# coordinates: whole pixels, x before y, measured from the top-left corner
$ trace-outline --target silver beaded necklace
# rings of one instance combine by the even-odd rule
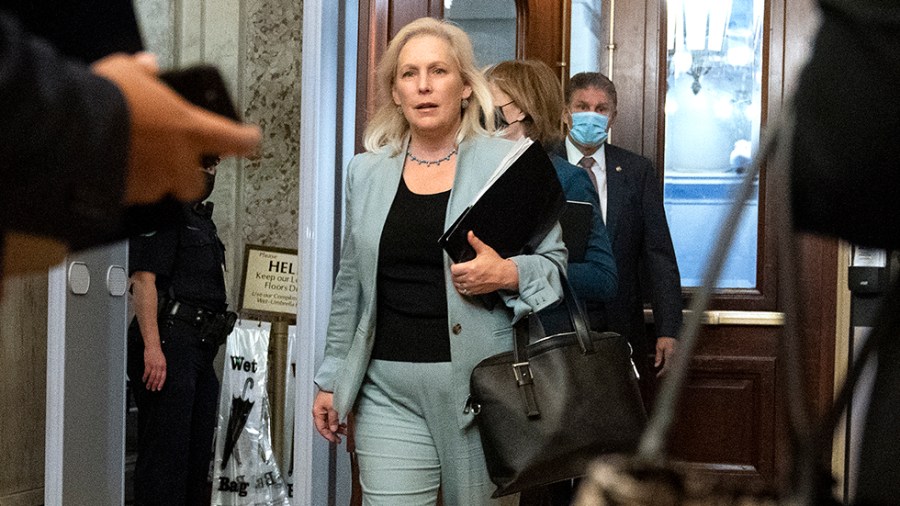
[[[407,153],[407,157],[411,160],[421,165],[431,166],[432,165],[439,165],[444,162],[450,160],[454,155],[458,153],[458,148],[456,145],[445,157],[435,160],[429,160],[421,159],[413,155],[408,148]]]

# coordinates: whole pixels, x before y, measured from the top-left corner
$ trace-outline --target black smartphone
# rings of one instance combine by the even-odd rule
[[[197,65],[182,69],[165,71],[159,75],[161,80],[187,100],[193,104],[236,121],[241,121],[220,73],[217,68],[209,65]]]
[[[217,68],[209,65],[197,65],[182,69],[165,71],[160,74],[159,78],[184,98],[193,104],[236,121],[241,121],[220,73]],[[204,169],[215,166],[219,161],[219,157],[215,153],[202,156],[201,165]]]

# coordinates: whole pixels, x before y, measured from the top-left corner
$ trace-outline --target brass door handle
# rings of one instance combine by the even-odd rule
[[[712,310],[705,311],[702,321],[703,325],[726,325],[749,326],[783,326],[785,316],[783,312],[760,311],[735,311]],[[645,309],[644,314],[645,322],[649,323],[653,323],[653,314],[651,309]],[[685,317],[689,314],[689,310],[683,310]]]

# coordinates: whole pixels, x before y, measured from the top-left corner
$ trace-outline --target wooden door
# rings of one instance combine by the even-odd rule
[[[441,19],[443,15],[443,0],[360,0],[359,11],[359,41],[357,61],[358,82],[357,89],[357,121],[356,128],[357,150],[362,150],[362,136],[367,120],[377,107],[375,73],[377,64],[389,41],[404,25],[418,18],[428,16]],[[533,58],[542,60],[555,69],[560,69],[561,79],[568,75],[565,69],[567,62],[566,49],[568,32],[565,28],[568,21],[567,10],[568,1],[550,0],[515,0],[518,13],[517,20],[517,58]]]
[[[715,474],[737,483],[784,484],[789,476],[791,451],[787,435],[787,408],[784,404],[784,372],[778,354],[785,304],[778,296],[779,283],[775,218],[785,211],[774,200],[770,174],[784,168],[767,165],[760,176],[758,201],[756,279],[753,287],[720,289],[712,302],[691,365],[691,370],[669,443],[671,456],[700,471]],[[614,27],[610,50],[599,53],[597,67],[604,73],[612,72],[618,93],[618,117],[611,136],[614,143],[654,160],[663,182],[666,150],[665,112],[666,88],[666,0],[647,0],[630,2],[603,2],[605,19],[601,40],[610,40],[610,26]],[[801,308],[802,369],[810,409],[820,414],[831,402],[833,386],[837,269],[837,242],[804,236],[800,241],[799,295]],[[779,113],[804,60],[816,18],[812,1],[768,0],[764,4],[761,128]],[[695,289],[683,289],[686,308]]]
[[[772,201],[769,174],[775,167],[764,168],[759,185],[759,218],[755,285],[748,288],[720,290],[714,298],[694,358],[670,442],[670,455],[700,471],[711,473],[739,483],[786,483],[790,469],[790,447],[787,435],[787,411],[783,401],[783,381],[777,349],[782,329],[784,301],[779,300],[776,230],[770,225],[782,210]],[[611,42],[597,57],[597,69],[612,75],[618,91],[618,118],[611,136],[614,143],[656,161],[662,182],[665,150],[664,108],[666,87],[666,0],[659,0],[602,1],[601,39]],[[831,402],[833,384],[837,270],[837,241],[803,236],[800,243],[800,306],[805,308],[801,321],[802,363],[809,408],[820,414]],[[781,110],[790,86],[795,82],[807,50],[816,18],[813,0],[765,0],[762,127]],[[374,65],[390,38],[405,22],[421,16],[442,17],[442,2],[435,0],[361,0],[357,137],[358,141],[374,99]],[[567,81],[570,49],[569,20],[572,0],[517,0],[517,58],[538,58],[559,71],[562,82]],[[685,308],[694,289],[684,289]]]

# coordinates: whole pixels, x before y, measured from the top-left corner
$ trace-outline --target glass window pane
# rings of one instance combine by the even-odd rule
[[[664,201],[684,286],[698,286],[721,223],[732,202],[732,195],[758,146],[761,116],[762,36],[763,0],[669,0],[667,26],[667,89],[665,101],[665,130]],[[755,288],[757,283],[758,227],[758,183],[755,195],[745,206],[743,219],[718,285],[723,288]]]
[[[472,42],[477,63],[480,67],[484,67],[508,60],[516,59],[516,9],[515,0],[492,0],[487,2],[483,0],[444,0],[444,18],[457,24],[468,34]]]
[[[569,55],[570,63],[570,76],[583,72],[589,71],[593,72],[602,71],[599,67],[603,47],[601,37],[603,20],[602,15],[603,0],[572,0],[571,13],[570,40],[573,41]]]

